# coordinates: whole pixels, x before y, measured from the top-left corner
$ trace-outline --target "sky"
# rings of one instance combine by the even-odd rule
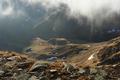
[[[49,20],[50,16],[51,16],[55,15],[61,11],[61,4],[64,4],[68,10],[65,12],[67,16],[68,17],[77,19],[79,22],[81,18],[81,16],[85,16],[90,22],[91,23],[95,22],[95,24],[99,25],[100,23],[101,25],[104,20],[104,19],[108,19],[112,17],[115,14],[120,14],[120,10],[119,3],[120,5],[120,0],[0,0],[0,17],[1,19],[6,18],[16,19],[17,20],[22,18],[25,19],[26,22],[31,22],[29,21],[35,22],[34,26],[32,27],[35,27],[43,23],[48,20]],[[46,13],[47,16],[43,17]],[[51,10],[56,9],[53,11]]]
[[[80,14],[81,15],[85,16],[89,18],[93,18],[95,15],[100,14],[109,16],[114,13],[120,13],[120,9],[119,4],[120,6],[120,0],[38,0],[38,2],[42,1],[40,2],[47,8],[57,7],[61,4],[66,4],[70,10],[69,15],[76,16],[74,15],[78,15],[77,18]],[[101,11],[103,10],[105,10],[102,14]],[[36,1],[37,3],[37,0]]]
[[[20,2],[24,3],[26,5],[24,6],[30,5],[34,7],[34,6],[38,5],[42,5],[47,9],[53,8],[57,7],[55,8],[59,7],[60,4],[64,4],[67,5],[70,10],[70,14],[73,16],[77,15],[76,14],[80,15],[79,14],[89,17],[93,17],[96,14],[100,13],[100,11],[104,9],[107,10],[106,14],[117,13],[119,13],[120,11],[120,6],[119,8],[120,0],[18,0],[20,1],[14,0],[0,0],[0,11],[3,16],[6,16],[16,14],[16,15],[25,13],[25,11],[15,10],[14,6],[15,7],[13,4],[17,2],[19,3],[17,4],[21,4]],[[5,6],[6,8],[4,9],[3,7]]]

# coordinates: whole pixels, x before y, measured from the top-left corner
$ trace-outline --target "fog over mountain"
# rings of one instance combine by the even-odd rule
[[[119,6],[120,2],[119,0],[73,0],[1,0],[0,3],[0,49],[6,49],[11,50],[20,51],[29,45],[32,39],[36,37],[40,37],[44,39],[47,39],[55,37],[64,37],[70,39],[76,40],[91,41],[103,41],[114,37],[119,35],[120,33],[120,10]]]
[[[39,6],[37,6],[33,7],[32,5],[28,4],[25,2],[21,0],[3,0],[1,1],[0,2],[0,43],[1,45],[0,49],[8,48],[9,50],[9,48],[15,50],[19,50],[19,51],[28,45],[31,40],[33,37],[33,32],[32,28],[35,24],[39,22],[41,20],[39,20],[42,15],[43,17],[43,14],[44,10]]]

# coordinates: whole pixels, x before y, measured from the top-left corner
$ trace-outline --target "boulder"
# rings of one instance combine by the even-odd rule
[[[5,72],[1,70],[0,71],[0,76],[3,76]]]
[[[48,66],[50,64],[46,63],[43,63],[39,61],[35,63],[34,63],[32,67],[30,68],[29,72],[40,71],[41,70],[45,70]]]
[[[32,77],[27,80],[40,80],[35,76],[30,76]]]
[[[83,68],[80,68],[78,72],[78,73],[83,74],[86,72]]]
[[[69,73],[73,72],[75,70],[74,66],[73,66],[70,64],[63,62],[64,66],[63,70],[67,71]]]
[[[21,74],[18,76],[16,76],[15,80],[27,80],[31,77],[29,76],[31,75],[24,73],[22,74]]]
[[[50,73],[56,73],[58,71],[56,69],[52,69],[51,68]]]
[[[43,76],[38,79],[40,80],[49,80],[49,78],[45,76]]]
[[[18,62],[17,65],[18,68],[22,68],[23,69],[31,67],[31,64],[32,66],[34,62],[33,61],[29,61],[27,62]]]
[[[97,73],[97,69],[93,68],[90,68],[90,74],[96,74]]]
[[[3,65],[7,68],[12,68],[16,65],[16,61],[11,61],[6,63]]]

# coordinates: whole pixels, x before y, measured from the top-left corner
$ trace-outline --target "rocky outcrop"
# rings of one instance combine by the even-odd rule
[[[112,40],[109,41],[106,45],[107,46],[102,47],[104,48],[100,50],[98,54],[98,58],[100,59],[101,63],[105,63],[103,64],[107,63],[105,64],[109,63],[116,64],[114,63],[119,63],[120,61],[120,37],[119,37],[117,38],[116,38]]]
[[[105,78],[106,74],[103,74],[103,72],[97,73],[100,71],[96,68],[94,71],[93,69],[88,67],[84,68],[79,68],[75,66],[72,64],[66,62],[58,61],[50,63],[48,62],[38,61],[34,61],[34,60],[27,57],[28,56],[23,56],[16,54],[7,53],[7,54],[3,52],[1,53],[0,54],[0,80],[89,80],[94,79],[98,77],[98,78],[103,79]],[[99,77],[100,76],[102,77]]]

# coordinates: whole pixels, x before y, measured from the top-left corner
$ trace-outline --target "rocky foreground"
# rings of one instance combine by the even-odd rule
[[[1,51],[0,54],[0,80],[120,80],[120,37],[119,37],[117,38],[116,38],[107,42],[102,43],[95,45],[91,48],[86,51],[85,52],[85,53],[81,55],[79,54],[72,58],[67,60],[57,60],[53,62],[43,61],[33,59],[27,55],[24,55],[13,52]],[[72,61],[70,61],[74,59],[76,60]],[[88,65],[85,65],[86,64]],[[85,66],[82,66],[83,65]]]

